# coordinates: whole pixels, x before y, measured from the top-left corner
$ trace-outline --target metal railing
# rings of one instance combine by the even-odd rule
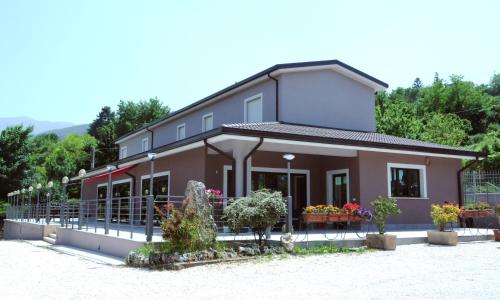
[[[186,205],[184,196],[130,196],[107,199],[85,199],[81,201],[74,200],[58,203],[46,197],[35,203],[28,201],[20,202],[12,201],[7,209],[7,218],[10,219],[41,224],[58,224],[62,227],[109,235],[139,240],[152,241],[153,236],[161,236],[161,225],[163,220],[172,216],[173,209],[182,209]],[[225,208],[236,198],[218,197],[209,199],[211,214],[219,232],[228,232],[227,222],[223,217]],[[282,218],[279,224],[287,224],[292,221],[287,215]],[[289,209],[291,206],[291,197],[284,197],[283,200]]]

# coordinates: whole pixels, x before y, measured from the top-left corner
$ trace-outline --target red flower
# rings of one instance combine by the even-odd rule
[[[360,207],[360,205],[355,203],[347,203],[343,205],[343,209],[348,210],[346,211],[351,211],[351,212],[359,209]]]

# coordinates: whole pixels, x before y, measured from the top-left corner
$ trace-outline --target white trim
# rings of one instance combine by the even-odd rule
[[[153,174],[153,178],[164,176],[168,176],[168,186],[167,195],[170,195],[171,183],[170,185],[171,180],[170,171],[161,171],[163,172],[158,172]],[[147,175],[142,175],[140,179],[140,189],[139,193],[140,197],[143,197],[142,192],[142,183],[144,179],[148,179],[150,178],[150,174],[145,174]]]
[[[182,123],[182,124],[177,125],[176,130],[176,141],[178,141],[186,138],[186,123]],[[184,128],[184,137],[182,138],[180,138],[179,134],[179,130],[180,128]]]
[[[310,205],[310,170],[306,169],[292,169],[289,171],[293,174],[305,174],[306,176],[307,201],[307,205]],[[252,167],[251,170],[253,172],[257,172],[280,173],[287,173],[287,168],[278,168],[256,167]],[[223,165],[223,189],[224,197],[227,197],[227,181],[228,177],[226,172],[233,169],[231,165]],[[282,195],[285,196],[287,195]]]
[[[260,101],[260,120],[256,122],[262,122],[263,120],[263,96],[262,92],[251,97],[245,99],[244,102],[244,122],[246,123],[248,122],[247,115],[247,106],[249,102],[256,101],[258,98]]]
[[[121,147],[120,148],[119,158],[122,159],[123,159],[127,157],[127,150],[128,152],[127,148],[128,150],[127,146],[123,146]]]
[[[205,132],[214,128],[213,126],[214,120],[213,116],[213,112],[209,112],[211,113],[208,113],[202,116],[202,132]],[[213,118],[212,119],[212,128],[208,129],[206,128],[205,119],[209,117]]]
[[[420,192],[420,197],[395,197],[398,198],[419,198],[424,199],[428,197],[427,192],[427,180],[426,167],[425,165],[413,164],[390,163],[387,163],[387,183],[388,191],[387,193],[388,197],[393,197],[391,194],[391,168],[396,168],[415,169],[419,170]]]
[[[334,175],[341,174],[346,174],[346,176],[347,182],[346,180],[347,187],[346,189],[347,203],[350,203],[350,176],[349,169],[335,169],[337,170],[332,170],[326,171],[327,196],[327,204],[332,204],[333,202],[333,180],[332,176]]]
[[[149,139],[150,138],[146,137],[141,140],[141,150],[142,150],[141,152],[149,151],[150,147],[149,146]],[[143,146],[146,145],[146,147]]]

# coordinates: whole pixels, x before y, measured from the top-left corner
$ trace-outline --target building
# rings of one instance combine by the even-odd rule
[[[461,159],[473,160],[481,158],[479,153],[464,149],[385,135],[376,133],[375,114],[375,93],[388,88],[387,84],[337,60],[275,65],[196,102],[161,119],[119,138],[116,142],[119,147],[119,161],[109,163],[116,168],[112,173],[113,197],[140,197],[149,194],[150,167],[148,153],[156,153],[154,172],[154,196],[182,195],[187,181],[192,179],[204,182],[206,186],[222,190],[225,196],[243,196],[258,188],[265,187],[283,191],[287,191],[286,163],[282,158],[283,153],[292,153],[296,157],[292,162],[292,180],[293,218],[298,219],[305,205],[331,203],[340,206],[347,202],[356,201],[365,206],[378,195],[396,197],[403,214],[390,219],[390,223],[410,227],[424,227],[431,223],[429,212],[431,203],[460,200],[458,175],[461,170]],[[105,165],[89,171],[84,182],[83,200],[106,199],[108,171]],[[141,216],[143,209],[141,201],[138,205]]]

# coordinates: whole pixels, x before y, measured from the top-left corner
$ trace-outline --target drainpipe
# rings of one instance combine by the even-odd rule
[[[260,139],[256,146],[245,156],[243,164],[244,168],[244,172],[243,177],[244,178],[243,195],[246,195],[247,193],[247,162],[248,160],[253,154],[262,144],[264,139],[262,138],[264,137],[260,137]]]
[[[478,157],[477,156],[475,160],[470,162],[460,169],[457,173],[458,192],[459,200],[458,198],[458,203],[460,207],[464,205],[463,201],[462,192],[462,187],[461,176],[462,172],[478,163],[479,161]]]
[[[230,155],[224,152],[215,146],[208,143],[207,139],[204,139],[204,142],[205,146],[213,150],[219,154],[229,159],[231,162],[233,173],[231,185],[236,189],[236,178],[235,174],[236,168],[236,160]],[[223,195],[226,197],[231,197],[228,195]]]
[[[271,73],[268,73],[267,75],[270,79],[274,80],[275,84],[275,97],[276,115],[276,122],[279,122],[279,94],[278,83],[278,79],[277,79],[269,74]]]

